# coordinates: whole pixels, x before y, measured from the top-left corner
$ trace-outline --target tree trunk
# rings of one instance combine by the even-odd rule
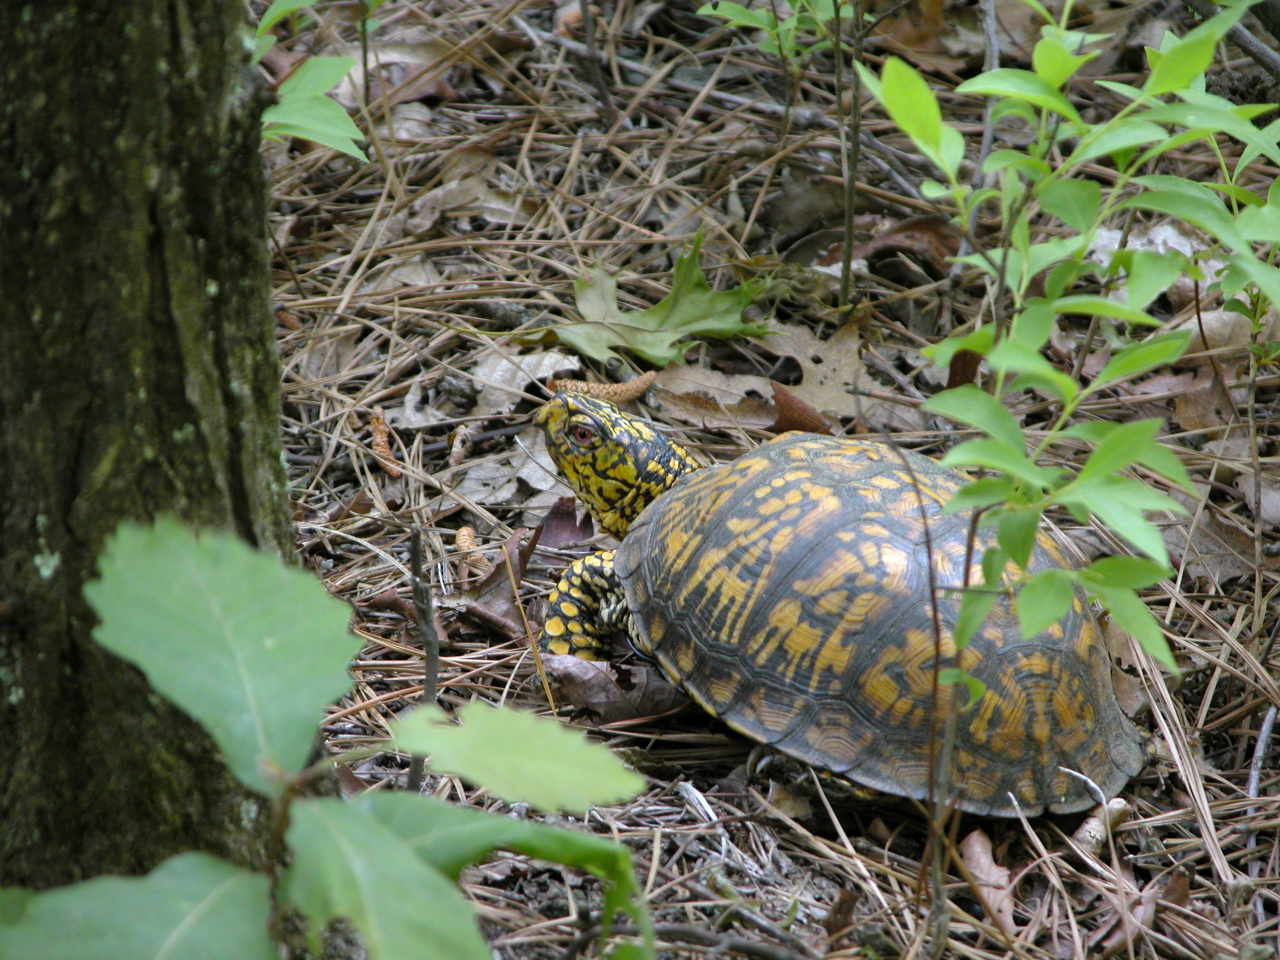
[[[286,490],[280,451],[278,372],[268,300],[264,185],[258,153],[260,103],[248,67],[244,5],[223,0],[84,0],[74,4],[6,4],[0,16],[0,189],[0,489],[4,490],[0,551],[0,727],[7,743],[0,779],[0,883],[44,887],[107,872],[142,873],[178,850],[199,848],[254,867],[262,864],[261,804],[232,779],[203,730],[151,691],[141,673],[93,644],[94,617],[81,596],[105,539],[120,522],[171,512],[196,525],[225,528],[283,555],[289,544]]]

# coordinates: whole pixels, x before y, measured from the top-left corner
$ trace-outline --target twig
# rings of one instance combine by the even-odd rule
[[[619,119],[619,115],[603,73],[596,45],[594,17],[590,5],[590,0],[579,0],[582,17],[586,50],[585,59],[588,72],[600,98],[604,111],[605,119],[609,128],[615,127]]]
[[[678,924],[661,924],[654,927],[655,936],[672,941],[710,948],[720,954],[736,954],[761,960],[810,960],[817,955],[811,951],[799,952],[794,950],[711,932],[700,927]],[[602,929],[599,925],[591,925],[575,938],[562,955],[562,960],[572,960],[601,935]],[[640,931],[628,925],[616,925],[611,928],[613,934],[635,936]]]
[[[421,529],[415,526],[411,538],[411,577],[414,605],[418,627],[418,636],[424,648],[424,678],[422,701],[430,706],[436,702],[439,667],[439,639],[436,633],[433,617],[433,597],[423,575]],[[414,794],[420,791],[424,780],[425,762],[423,756],[415,755],[411,758],[407,789]]]
[[[1250,798],[1256,798],[1259,794],[1262,767],[1269,749],[1277,713],[1277,707],[1273,704],[1265,714],[1259,729],[1251,762],[1246,792]],[[1256,923],[1260,926],[1266,922],[1266,907],[1260,891],[1255,891],[1252,900],[1252,907]],[[1260,875],[1263,863],[1263,858],[1253,858],[1249,864],[1249,873],[1252,878],[1256,878]],[[1254,849],[1257,845],[1257,830],[1250,829],[1245,840],[1245,848]],[[1248,815],[1251,820],[1257,815],[1257,808],[1250,808]]]

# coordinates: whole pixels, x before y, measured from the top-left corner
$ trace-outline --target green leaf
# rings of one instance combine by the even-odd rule
[[[1129,346],[1116,353],[1096,376],[1088,389],[1092,391],[1106,384],[1137,375],[1171,362],[1179,357],[1185,352],[1190,340],[1190,332],[1179,332],[1155,337]]]
[[[27,889],[11,887],[0,887],[0,928],[15,924],[24,914],[27,907],[32,900],[39,895],[37,891]]]
[[[1064,402],[1072,402],[1078,391],[1078,386],[1072,378],[1060,371],[1041,356],[1039,352],[1013,340],[1003,340],[988,354],[988,360],[992,367],[1000,372],[1011,372],[1021,375],[1022,382],[1015,386],[1039,386]]]
[[[1092,316],[1103,316],[1149,326],[1160,326],[1161,322],[1139,309],[1100,296],[1088,295],[1076,295],[1057,298],[1052,304],[1054,311],[1060,314],[1080,314]]]
[[[1015,486],[1011,479],[1005,476],[979,478],[960,488],[943,507],[943,513],[952,514],[981,509],[1005,502],[1012,498],[1016,491]]]
[[[1168,554],[1159,529],[1144,518],[1143,511],[1166,511],[1185,514],[1184,509],[1175,501],[1141,482],[1112,474],[1093,477],[1084,483],[1078,479],[1054,495],[1054,501],[1070,507],[1076,506],[1095,515],[1102,522],[1144,554],[1167,566]]]
[[[264,13],[257,27],[257,36],[261,37],[285,17],[296,11],[313,5],[316,0],[275,0]]]
[[[742,322],[741,314],[762,292],[762,284],[749,283],[724,291],[712,291],[699,264],[700,234],[688,252],[677,260],[671,293],[656,305],[643,311],[625,312],[618,307],[616,280],[600,268],[575,282],[576,304],[584,322],[562,324],[554,329],[559,340],[581,354],[603,362],[618,358],[617,349],[627,349],[662,368],[682,355],[690,337],[712,337],[759,336],[768,333],[767,326]]]
[[[211,733],[238,779],[266,795],[279,790],[279,780],[305,766],[324,707],[351,686],[344,664],[359,650],[360,641],[348,633],[349,607],[328,595],[316,578],[221,532],[191,533],[171,518],[162,518],[149,528],[125,523],[109,541],[98,562],[102,578],[85,585],[85,595],[102,620],[94,635],[103,646],[140,667],[157,690],[195,718]]]
[[[588,743],[583,736],[554,720],[515,710],[498,710],[476,701],[458,710],[461,726],[435,720],[440,711],[417,709],[392,724],[392,732],[398,748],[416,754],[430,754],[433,769],[462,776],[484,787],[489,793],[511,802],[527,802],[545,811],[585,812],[590,805],[630,799],[643,788],[644,780],[629,770],[606,748]]]
[[[1058,477],[1059,471],[1037,466],[1026,457],[1020,436],[1018,445],[1011,446],[994,439],[977,439],[964,442],[951,449],[941,461],[944,466],[979,466],[1005,473],[1038,489],[1049,488]]]
[[[983,582],[994,589],[998,589],[1004,581],[1004,571],[1009,561],[1007,554],[998,546],[992,546],[985,550],[981,561],[983,576]]]
[[[255,38],[253,49],[250,62],[255,65],[260,62],[276,43],[278,38],[271,34],[264,34]]]
[[[1148,58],[1153,67],[1143,86],[1143,92],[1150,96],[1157,96],[1186,88],[1208,68],[1218,43],[1230,28],[1247,12],[1248,4],[1241,3],[1227,8],[1187,33],[1184,37],[1169,44],[1158,54],[1148,47]]]
[[[1089,180],[1058,179],[1045,185],[1038,195],[1042,208],[1075,230],[1086,231],[1092,228],[1101,203],[1101,185],[1095,181]]]
[[[272,960],[279,955],[268,933],[270,910],[269,884],[267,876],[245,870],[204,853],[188,852],[168,859],[144,877],[101,876],[88,881],[40,893],[27,900],[22,917],[11,925],[0,925],[0,956],[8,958],[39,958],[43,960],[97,960],[101,958],[182,958],[186,960]]]
[[[1024,569],[1028,567],[1031,553],[1035,546],[1041,513],[1036,507],[1028,509],[1006,509],[997,516],[997,541],[1004,552],[1020,567]]]
[[[353,69],[355,62],[352,57],[309,57],[278,87],[278,96],[281,102],[292,96],[306,97],[319,96],[327,93]]]
[[[1184,272],[1187,262],[1183,255],[1176,252],[1162,253],[1146,250],[1125,250],[1116,252],[1113,262],[1123,256],[1126,275],[1125,295],[1127,303],[1134,308],[1143,309],[1158,295],[1165,292]]]
[[[359,934],[371,960],[434,960],[445,957],[461,960],[489,960],[490,951],[479,933],[472,908],[446,876],[422,861],[399,837],[359,806],[336,799],[306,798],[292,804],[287,841],[294,857],[282,880],[285,899],[309,918],[312,943],[318,943],[318,933],[335,918],[345,918]]]
[[[1168,568],[1148,559],[1130,556],[1103,557],[1078,572],[1081,581],[1090,586],[1112,587],[1136,590],[1152,585],[1168,578],[1172,574]]]
[[[367,155],[350,138],[333,134],[330,129],[286,124],[273,124],[263,130],[263,137],[275,141],[282,141],[291,137],[316,143],[352,157],[363,162],[367,162]]]
[[[932,90],[917,71],[898,57],[890,56],[886,61],[882,70],[881,81],[885,108],[896,125],[920,146],[936,150],[940,143],[942,126],[941,112]]]
[[[1105,587],[1094,584],[1088,588],[1089,595],[1100,602],[1109,612],[1114,622],[1136,639],[1142,647],[1159,662],[1176,674],[1180,672],[1159,625],[1147,607],[1132,590],[1115,587]]]
[[[1100,157],[1107,157],[1144,144],[1163,141],[1167,136],[1167,131],[1162,127],[1149,121],[1132,118],[1126,118],[1109,123],[1082,138],[1064,166],[1075,167]]]
[[[999,68],[979,75],[961,84],[955,91],[960,94],[1004,97],[1029,103],[1042,109],[1058,113],[1077,125],[1082,125],[1079,115],[1074,107],[1059,91],[1033,72],[1011,68]]]
[[[1246,277],[1274,304],[1280,304],[1280,270],[1268,263],[1260,262],[1250,250],[1228,257],[1228,261],[1233,271],[1238,271]],[[1225,279],[1223,283],[1225,290],[1226,284]]]
[[[1248,106],[1216,106],[1203,102],[1199,103],[1160,103],[1152,105],[1139,116],[1161,124],[1174,124],[1184,127],[1193,139],[1209,139],[1220,133],[1225,133],[1250,146],[1276,163],[1280,163],[1280,150],[1274,140],[1269,141],[1251,121],[1250,116],[1256,109]],[[1265,109],[1259,105],[1257,109]]]
[[[1237,252],[1251,253],[1247,239],[1236,227],[1234,222],[1227,214],[1219,200],[1196,196],[1180,190],[1151,190],[1145,191],[1118,204],[1116,209],[1142,209],[1168,214],[1179,218],[1205,231]]]
[[[1195,494],[1196,489],[1180,459],[1169,449],[1158,443],[1152,443],[1148,449],[1144,450],[1138,462],[1174,483],[1189,493]]]
[[[358,138],[363,138],[363,134],[340,105],[325,95],[310,96],[292,96],[264,110],[262,116],[264,137],[277,140],[292,136],[322,144],[363,160],[368,159],[353,141]]]
[[[975,707],[987,690],[987,685],[977,678],[961,669],[953,667],[944,667],[938,671],[938,683],[943,686],[958,685],[963,685],[966,689],[967,696],[966,701],[959,709],[963,712]]]
[[[1242,152],[1233,169],[1233,179],[1238,178],[1258,156],[1261,150],[1251,144]],[[1269,144],[1280,142],[1280,119],[1276,119],[1267,124],[1264,128],[1258,131],[1258,138]]]
[[[948,366],[956,353],[965,350],[985,356],[991,349],[995,341],[994,325],[988,324],[979,327],[964,336],[958,337],[953,336],[934,344],[924,347],[922,353],[937,366]]]
[[[1034,637],[1062,618],[1070,607],[1073,595],[1074,579],[1070,571],[1059,569],[1049,569],[1032,575],[1018,593],[1015,604],[1022,636],[1027,639]]]
[[[1056,319],[1050,303],[1042,299],[1035,299],[1027,303],[1023,310],[1015,315],[1010,333],[1013,340],[1029,350],[1038,351],[1047,343],[1053,331]]]
[[[714,16],[723,18],[733,26],[767,30],[777,29],[777,20],[770,12],[763,10],[752,10],[730,0],[721,0],[714,4],[704,4],[695,12],[701,16]]]
[[[1154,445],[1154,438],[1161,426],[1160,420],[1148,419],[1123,424],[1110,431],[1090,455],[1077,476],[1076,482],[1085,483],[1095,476],[1112,474],[1140,460],[1144,452]]]
[[[960,606],[953,630],[953,640],[957,650],[962,649],[970,643],[972,638],[981,627],[992,607],[1002,595],[997,588],[983,588],[979,587],[966,590],[962,593]]]
[[[1052,35],[1047,35],[1037,42],[1032,53],[1032,64],[1034,72],[1051,88],[1058,89],[1085,63],[1098,56],[1098,52],[1081,55],[1077,55],[1067,48],[1059,37]]]
[[[997,399],[973,385],[966,385],[938,393],[923,404],[923,409],[978,428],[1004,444],[1016,448],[1021,447],[1024,441],[1016,420]]]
[[[1254,242],[1273,243],[1280,242],[1280,207],[1273,204],[1262,206],[1253,206],[1245,208],[1236,218],[1236,225],[1247,239]]]
[[[427,864],[456,881],[464,867],[487,859],[494,850],[502,849],[588,871],[605,882],[605,904],[599,915],[606,926],[618,910],[629,914],[644,931],[650,929],[650,918],[635,880],[630,851],[621,844],[583,832],[568,830],[449,804],[435,798],[398,792],[368,791],[352,802],[399,838],[414,853]]]
[[[1052,168],[1042,160],[1011,149],[993,151],[983,164],[983,172],[994,173],[1012,169],[1024,173],[1031,182],[1038,182],[1052,174]]]

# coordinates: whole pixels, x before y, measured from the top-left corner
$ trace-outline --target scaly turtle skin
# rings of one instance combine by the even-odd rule
[[[986,686],[979,700],[958,713],[952,761],[952,801],[963,811],[1002,816],[1083,810],[1097,801],[1091,787],[1062,768],[1080,772],[1110,798],[1144,764],[1143,740],[1115,702],[1109,657],[1085,607],[1077,598],[1063,621],[1024,641],[1006,596],[957,657],[950,633],[960,605],[956,587],[962,583],[970,520],[939,510],[965,479],[921,455],[879,443],[794,433],[776,438],[732,462],[702,469],[690,452],[603,400],[562,393],[536,411],[553,458],[602,528],[621,540],[621,546],[571,563],[549,600],[543,643],[552,652],[600,658],[608,635],[621,632],[673,682],[734,729],[793,757],[887,793],[923,799],[928,793],[935,651],[921,501],[928,520],[943,632],[943,655]],[[1066,565],[1052,538],[1042,535],[1032,556],[1032,571]],[[945,710],[959,686],[938,686],[938,704]],[[979,559],[994,537],[983,528],[973,548]]]

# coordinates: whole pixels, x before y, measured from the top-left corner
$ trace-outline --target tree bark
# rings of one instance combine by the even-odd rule
[[[81,594],[105,539],[120,522],[171,512],[196,525],[231,529],[251,542],[284,554],[289,545],[286,487],[280,451],[278,370],[268,300],[264,184],[258,152],[260,108],[246,58],[250,38],[242,4],[216,0],[84,0],[75,4],[6,4],[0,15],[0,247],[0,487],[4,494],[0,547],[0,726],[7,743],[0,779],[0,884],[46,887],[106,872],[141,873],[181,849],[201,849],[253,867],[263,864],[262,804],[229,775],[204,731],[148,688],[142,674],[92,643],[94,619]]]

